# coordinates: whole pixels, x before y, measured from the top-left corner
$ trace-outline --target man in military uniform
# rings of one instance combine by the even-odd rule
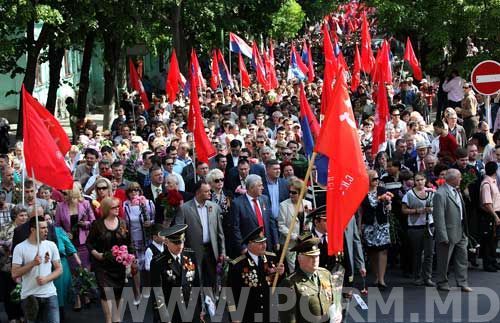
[[[185,234],[185,230],[189,226],[185,225],[174,225],[161,231],[159,235],[164,238],[166,247],[161,255],[152,259],[151,264],[151,287],[157,287],[161,286],[163,291],[163,297],[155,296],[156,302],[154,319],[157,322],[201,322],[201,294],[193,292],[193,287],[199,287],[199,274],[193,253],[184,248]],[[185,310],[191,302],[196,302],[194,313],[190,313]],[[175,302],[175,308],[169,308],[169,304]],[[182,312],[186,313],[183,321]],[[171,296],[176,299],[170,300]]]
[[[354,216],[350,221],[344,231],[343,239],[344,249],[343,254],[331,256],[328,255],[328,239],[326,222],[326,206],[320,206],[308,215],[313,218],[312,219],[314,225],[312,231],[312,235],[320,240],[319,246],[320,252],[320,261],[319,266],[327,269],[332,272],[337,270],[339,264],[345,269],[344,280],[344,286],[351,286],[354,278],[354,269],[357,268],[362,277],[366,277],[366,272],[364,259],[361,240],[359,234],[358,228]]]
[[[340,299],[334,299],[335,297],[340,298],[334,291],[340,287],[335,285],[333,276],[327,269],[319,267],[319,260],[320,250],[318,246],[321,241],[317,238],[312,238],[299,242],[291,251],[296,251],[299,265],[295,273],[282,281],[279,287],[290,288],[292,293],[295,297],[294,301],[296,305],[285,311],[280,311],[280,321],[289,323],[316,322],[325,322],[329,318],[336,322],[342,322]],[[292,294],[280,292],[279,304],[285,304]],[[304,302],[303,298],[308,298]]]
[[[270,296],[270,291],[274,278],[276,274],[283,275],[285,269],[283,264],[277,266],[278,260],[275,253],[266,251],[266,238],[263,231],[263,227],[261,226],[252,231],[243,239],[242,243],[247,245],[247,252],[232,261],[231,260],[228,281],[229,285],[232,289],[234,300],[234,304],[228,298],[228,308],[233,322],[237,321],[246,322],[270,322],[270,311],[271,307]],[[240,293],[245,292],[244,288],[249,288],[249,294],[247,303],[242,305],[245,306],[242,319],[234,316],[243,311],[235,306],[239,303]]]

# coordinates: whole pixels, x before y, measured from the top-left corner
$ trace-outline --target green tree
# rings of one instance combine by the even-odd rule
[[[296,36],[296,35],[303,25],[304,23],[305,14],[300,5],[294,0],[287,0],[278,11],[273,15],[272,20],[272,25],[271,36],[277,39],[290,39]]]

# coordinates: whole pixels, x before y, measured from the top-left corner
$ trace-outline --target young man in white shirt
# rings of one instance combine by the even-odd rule
[[[30,322],[59,323],[59,308],[56,289],[53,281],[62,274],[62,269],[59,252],[55,243],[47,240],[48,230],[48,224],[43,217],[38,217],[38,228],[40,241],[37,245],[37,218],[36,216],[29,219],[30,229],[30,234],[28,238],[14,248],[12,262],[12,269],[11,273],[13,279],[21,278],[21,298],[24,311],[29,323]],[[33,313],[37,303],[39,310]]]

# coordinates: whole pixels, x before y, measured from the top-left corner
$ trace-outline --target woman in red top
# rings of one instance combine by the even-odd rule
[[[102,214],[100,207],[100,204],[103,199],[107,197],[115,197],[120,200],[119,217],[124,220],[123,202],[127,199],[124,190],[120,189],[113,190],[113,186],[112,182],[108,179],[103,177],[101,177],[96,180],[95,185],[95,193],[96,199],[92,201],[92,206],[93,206],[96,219],[100,218]]]
[[[451,162],[454,162],[456,158],[455,154],[457,147],[458,149],[458,144],[456,138],[448,132],[448,127],[440,120],[436,120],[433,124],[435,133],[439,136],[439,155],[445,158]]]

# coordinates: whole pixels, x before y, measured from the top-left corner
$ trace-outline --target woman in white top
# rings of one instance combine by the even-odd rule
[[[434,249],[433,232],[434,231],[432,213],[432,201],[434,192],[426,187],[427,179],[423,173],[417,173],[414,177],[415,187],[408,191],[404,196],[402,200],[402,213],[408,216],[408,237],[412,248],[413,258],[413,263],[414,283],[417,285],[435,286],[431,279],[432,275],[433,249]],[[422,263],[422,251],[425,256]]]
[[[278,230],[280,234],[280,244],[284,244],[286,238],[289,232],[289,230],[295,210],[295,206],[298,201],[300,192],[305,183],[296,177],[294,177],[289,180],[290,185],[289,190],[290,198],[287,199],[280,203],[280,211],[278,217]],[[311,231],[311,221],[307,215],[312,209],[312,203],[304,199],[303,199],[299,206],[299,211],[297,215],[297,219],[291,236],[290,242],[288,246],[288,250],[294,247],[299,236],[306,232]],[[295,264],[296,253],[288,251],[286,257],[286,259],[290,272],[294,272]]]

